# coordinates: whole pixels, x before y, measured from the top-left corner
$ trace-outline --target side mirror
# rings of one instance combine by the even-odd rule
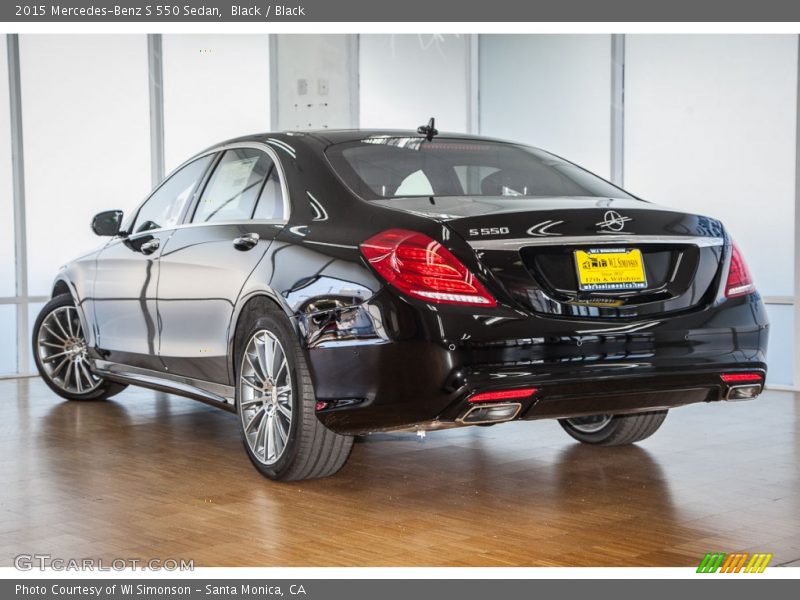
[[[101,212],[95,215],[91,224],[92,231],[99,236],[114,236],[120,233],[120,228],[122,223],[123,211],[119,210],[110,210]]]

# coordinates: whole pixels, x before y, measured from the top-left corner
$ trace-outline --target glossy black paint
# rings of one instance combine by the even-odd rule
[[[122,225],[123,211],[117,210],[109,210],[96,214],[91,223],[91,228],[94,233],[99,236],[114,236],[118,234]]]
[[[99,249],[63,267],[53,291],[69,289],[81,310],[96,368],[108,377],[201,398],[209,396],[232,405],[235,383],[232,361],[239,316],[266,301],[279,305],[292,322],[307,355],[318,400],[325,404],[317,415],[327,426],[343,434],[398,428],[450,426],[466,409],[466,397],[474,391],[533,385],[540,391],[525,402],[519,418],[527,419],[608,412],[626,412],[721,399],[725,391],[718,374],[727,370],[766,370],[767,318],[758,294],[727,300],[723,293],[731,242],[721,223],[713,218],[682,213],[637,200],[606,198],[413,198],[365,202],[352,194],[331,169],[323,152],[330,144],[358,140],[373,134],[417,135],[409,132],[329,132],[266,134],[232,140],[220,146],[247,145],[265,149],[280,162],[289,202],[289,218],[280,222],[247,221],[191,225],[192,203],[173,227],[132,235],[116,235]],[[480,279],[498,301],[497,307],[483,308],[426,303],[406,297],[384,284],[363,259],[357,244],[390,227],[419,231],[441,242]],[[570,261],[575,247],[591,248],[603,234],[597,227],[609,209],[631,218],[622,231],[645,254],[649,288],[623,294],[578,292]],[[504,234],[472,235],[483,228],[503,228]],[[504,249],[506,241],[523,240]]]

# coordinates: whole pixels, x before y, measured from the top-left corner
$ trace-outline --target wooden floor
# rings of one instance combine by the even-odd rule
[[[62,402],[37,379],[0,380],[0,566],[10,566],[19,553],[45,553],[64,558],[193,558],[196,566],[460,565],[695,566],[707,551],[757,551],[774,553],[773,564],[800,564],[800,403],[793,394],[772,392],[751,403],[700,405],[674,410],[656,436],[637,446],[613,449],[585,447],[573,442],[553,420],[431,433],[423,441],[410,434],[374,435],[356,443],[349,465],[332,479],[281,485],[264,480],[250,465],[241,446],[235,416],[186,399],[130,388],[110,402]]]

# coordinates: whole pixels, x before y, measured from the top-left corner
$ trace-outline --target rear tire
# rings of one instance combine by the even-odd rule
[[[599,415],[569,419],[560,419],[559,423],[570,436],[582,443],[605,446],[620,446],[632,444],[644,440],[657,431],[667,416],[667,410],[633,414],[609,416]]]
[[[49,301],[41,310],[34,324],[32,339],[32,346],[36,366],[44,382],[58,395],[69,400],[105,400],[124,390],[126,385],[106,380],[93,372],[87,359],[87,347],[77,309],[70,294],[61,294]]]
[[[291,481],[328,477],[340,470],[348,459],[353,445],[353,437],[340,435],[328,429],[318,420],[315,410],[316,400],[307,363],[295,333],[284,314],[277,307],[269,306],[255,314],[245,315],[246,320],[238,330],[236,340],[236,401],[244,447],[252,463],[261,474],[272,480]]]

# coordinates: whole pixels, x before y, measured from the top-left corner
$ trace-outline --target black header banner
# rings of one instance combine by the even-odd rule
[[[800,3],[784,0],[761,0],[757,2],[738,0],[672,0],[665,2],[653,0],[437,0],[287,0],[278,3],[267,0],[176,0],[172,3],[160,3],[143,0],[1,0],[0,5],[0,19],[5,22],[240,22],[566,22],[759,22],[800,21]]]

